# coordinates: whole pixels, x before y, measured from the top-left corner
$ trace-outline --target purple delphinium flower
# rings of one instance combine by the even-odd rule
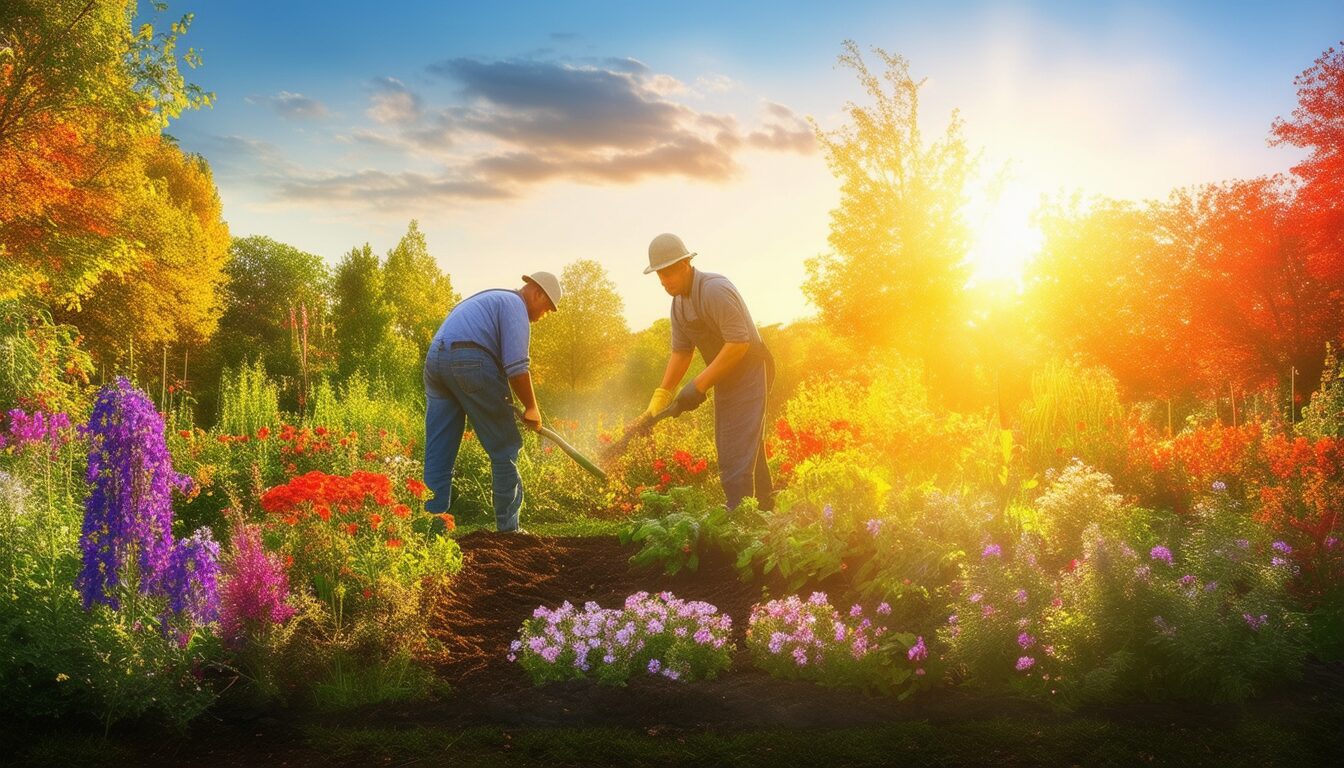
[[[173,547],[167,568],[159,577],[159,587],[168,599],[168,609],[170,613],[187,617],[197,624],[205,624],[219,618],[219,601],[217,584],[219,544],[213,540],[210,528],[202,527],[190,537],[179,542]]]
[[[1001,556],[1002,552],[1000,545],[992,543],[985,546],[982,552],[982,559],[992,557],[997,557]]]
[[[1030,656],[1022,656],[1017,661],[1016,666],[1016,670],[1021,672],[1031,669],[1034,665],[1036,663],[1034,658]]]
[[[220,593],[220,635],[227,641],[238,642],[251,630],[263,631],[272,624],[282,624],[294,615],[295,610],[288,602],[290,590],[288,576],[277,555],[266,552],[261,541],[260,528],[255,525],[244,525],[232,537],[233,555],[225,565]],[[510,649],[513,654],[521,650],[521,642],[515,640]]]
[[[136,586],[147,595],[159,592],[161,579],[173,555],[171,492],[174,487],[184,490],[190,486],[190,478],[175,472],[165,445],[163,420],[147,397],[122,378],[99,391],[86,431],[90,440],[87,481],[90,485],[81,537],[82,567],[76,583],[87,609],[97,602],[119,608],[117,592],[122,586]],[[139,585],[122,585],[127,557],[137,552]]]
[[[1161,561],[1168,565],[1172,564],[1173,560],[1171,551],[1165,546],[1159,545],[1153,547],[1150,551],[1150,556],[1152,560]]]

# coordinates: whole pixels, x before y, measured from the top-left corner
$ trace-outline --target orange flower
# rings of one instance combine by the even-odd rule
[[[351,536],[355,536],[358,531],[358,524],[353,522],[346,525],[345,528],[346,532]]]
[[[402,547],[402,541],[399,539],[389,539],[386,543],[388,547],[394,549]]]
[[[455,530],[455,520],[453,514],[444,513],[439,516],[444,521],[447,532]]]
[[[410,510],[408,506],[404,504],[397,504],[393,509],[393,514],[400,518],[407,518],[410,514]]]
[[[270,429],[264,425],[263,427],[259,428],[257,432],[257,438],[261,440],[266,440],[270,435]]]
[[[382,521],[381,515],[375,513],[370,515],[370,525],[373,530],[377,530]]]

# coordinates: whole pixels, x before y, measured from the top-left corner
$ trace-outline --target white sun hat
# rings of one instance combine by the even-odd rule
[[[648,274],[672,265],[682,260],[694,257],[696,253],[688,251],[682,240],[674,234],[666,233],[659,235],[653,239],[648,248],[649,266],[644,270],[644,274]]]

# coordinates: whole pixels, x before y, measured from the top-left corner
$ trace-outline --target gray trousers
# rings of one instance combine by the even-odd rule
[[[763,443],[767,388],[765,362],[757,359],[743,360],[742,369],[714,387],[715,440],[721,479],[728,508],[733,509],[746,497],[756,497],[762,509],[773,509],[773,491]]]

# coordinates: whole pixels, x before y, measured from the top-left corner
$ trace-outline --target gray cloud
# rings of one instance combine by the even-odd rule
[[[808,153],[815,150],[811,127],[786,106],[766,101],[752,128],[744,128],[734,115],[702,112],[672,100],[672,95],[689,92],[683,83],[626,56],[570,63],[539,59],[489,60],[458,58],[439,61],[426,68],[436,82],[449,84],[455,99],[437,106],[395,77],[372,80],[366,116],[372,121],[340,137],[341,141],[405,153],[406,160],[420,164],[430,157],[440,170],[423,172],[389,171],[374,168],[354,172],[321,174],[288,172],[275,177],[274,188],[281,199],[305,203],[360,203],[380,208],[413,203],[443,204],[456,201],[506,199],[523,194],[528,187],[561,180],[593,184],[631,184],[647,178],[674,176],[711,182],[730,180],[740,170],[735,156],[745,150]]]
[[[284,118],[292,120],[319,120],[327,117],[329,113],[325,105],[317,100],[303,95],[282,90],[273,96],[259,97],[248,97],[244,100],[248,103],[268,107]]]
[[[411,172],[388,172],[368,170],[355,173],[304,178],[291,176],[280,181],[277,186],[280,197],[289,201],[315,203],[343,202],[367,204],[378,209],[410,204],[441,204],[465,200],[497,200],[514,196],[510,192],[494,184],[479,180],[457,178],[451,175],[437,176]]]

